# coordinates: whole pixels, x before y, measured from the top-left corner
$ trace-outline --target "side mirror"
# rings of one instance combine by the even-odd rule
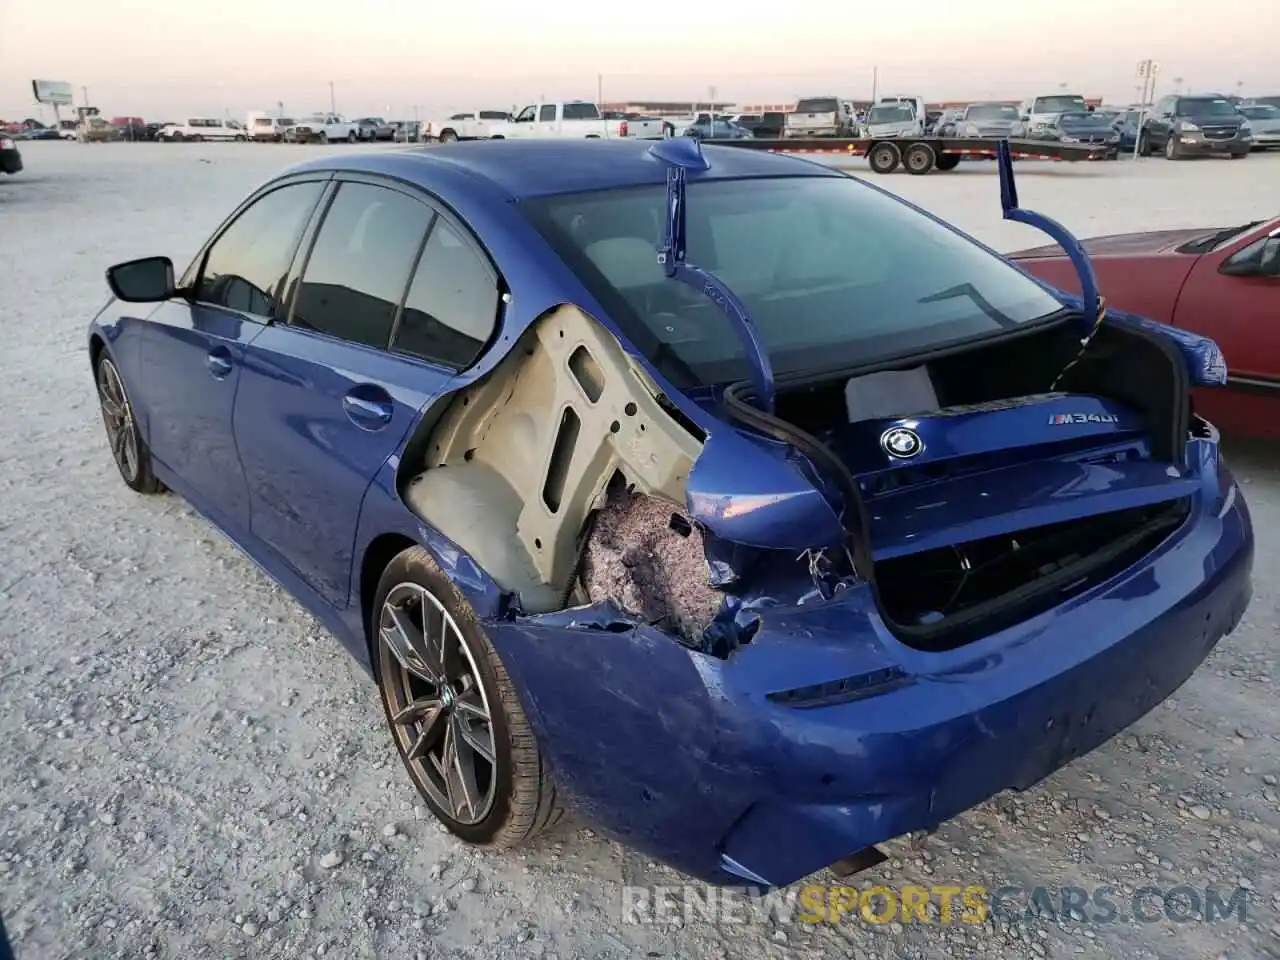
[[[107,282],[114,296],[123,302],[140,303],[156,303],[165,301],[176,295],[176,286],[173,262],[167,257],[149,257],[114,265],[106,271]]]

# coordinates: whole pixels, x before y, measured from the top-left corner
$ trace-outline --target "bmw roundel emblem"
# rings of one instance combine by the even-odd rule
[[[883,433],[880,440],[883,450],[892,457],[902,459],[913,457],[920,453],[923,449],[923,442],[917,433],[909,428],[901,427],[896,427],[888,430]]]

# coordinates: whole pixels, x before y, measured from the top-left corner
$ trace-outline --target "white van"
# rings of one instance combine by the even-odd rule
[[[245,128],[234,120],[213,118],[197,118],[187,118],[183,123],[167,125],[157,133],[157,140],[168,142],[182,141],[225,140],[246,141],[248,137]]]

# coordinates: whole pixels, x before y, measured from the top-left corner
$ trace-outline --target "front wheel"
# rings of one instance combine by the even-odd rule
[[[414,546],[396,556],[381,575],[370,622],[373,667],[393,740],[412,781],[436,817],[455,835],[469,843],[501,848],[517,847],[561,818],[554,789],[514,685],[467,601],[424,549]]]
[[[888,174],[896,170],[901,161],[901,154],[898,147],[894,144],[886,142],[874,144],[868,155],[868,161],[872,171],[878,174]]]
[[[1164,151],[1165,158],[1169,160],[1178,160],[1182,158],[1178,144],[1177,138],[1171,133],[1166,140]]]
[[[121,476],[127,486],[136,492],[148,494],[161,492],[166,488],[153,474],[150,454],[142,437],[127,394],[117,368],[109,357],[103,356],[98,363],[95,375],[103,421],[112,455]]]

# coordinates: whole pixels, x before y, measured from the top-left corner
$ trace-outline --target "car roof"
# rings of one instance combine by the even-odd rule
[[[338,155],[307,162],[291,169],[290,173],[324,170],[345,170],[389,174],[429,187],[433,172],[457,171],[485,181],[516,199],[549,195],[665,184],[668,166],[648,153],[656,141],[634,138],[605,140],[585,139],[577,140],[485,140],[453,143],[378,154]],[[794,157],[743,148],[707,145],[703,150],[711,169],[690,175],[695,180],[726,180],[765,177],[842,176],[839,171]]]

